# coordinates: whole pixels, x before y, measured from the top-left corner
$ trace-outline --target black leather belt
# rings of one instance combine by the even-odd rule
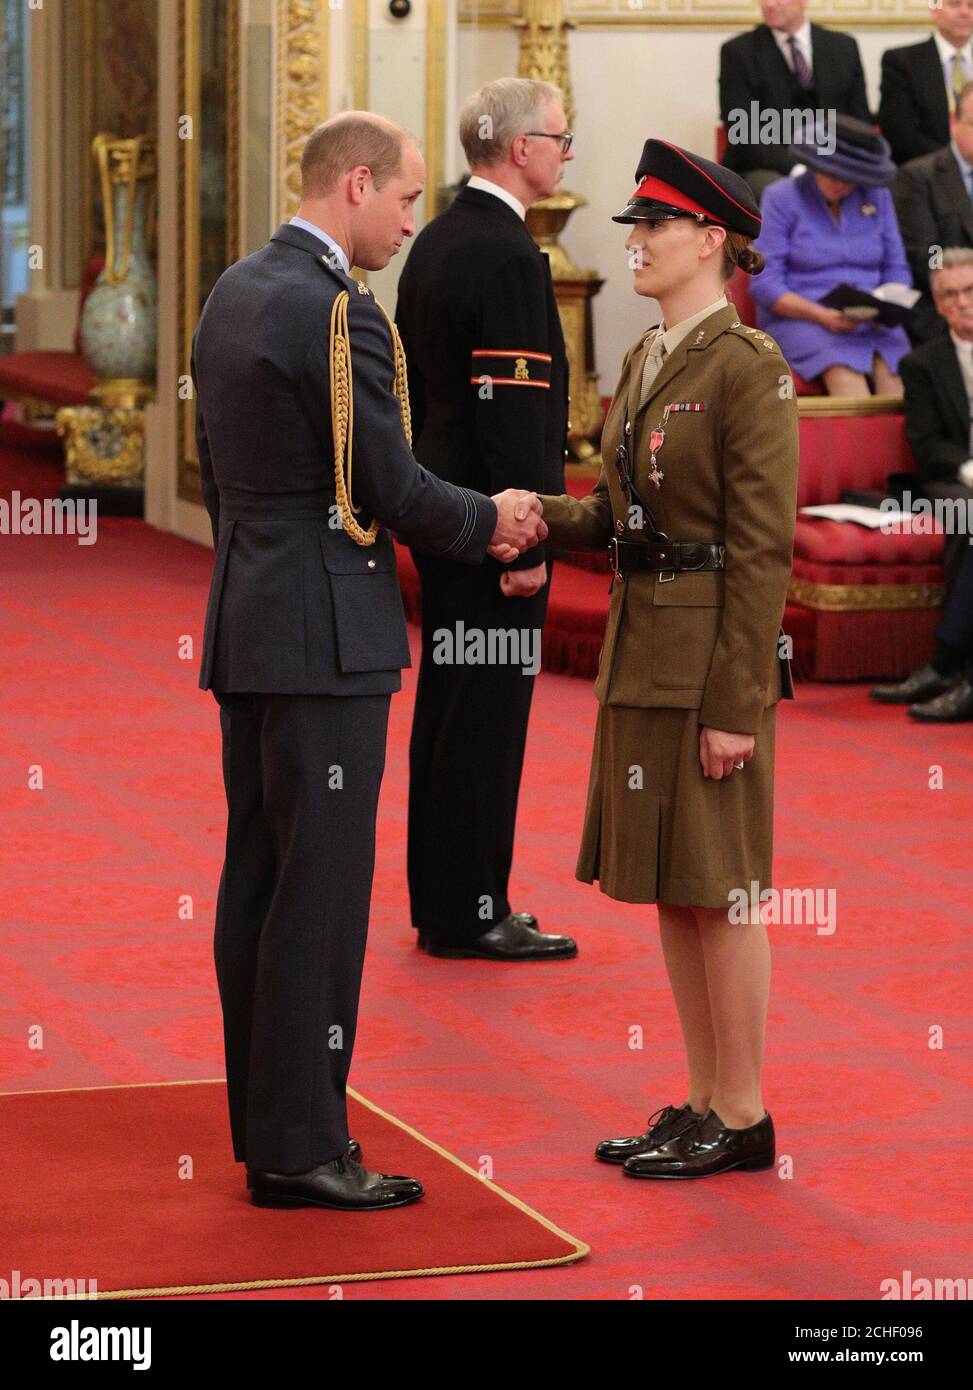
[[[608,546],[609,565],[614,576],[620,579],[637,570],[671,574],[675,573],[725,569],[725,548],[723,544],[682,541],[661,541],[635,542],[613,537]]]

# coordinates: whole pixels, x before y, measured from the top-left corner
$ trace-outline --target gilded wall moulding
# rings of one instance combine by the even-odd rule
[[[300,201],[300,156],[310,132],[328,115],[328,36],[329,8],[327,0],[278,0],[277,9],[277,222],[285,220],[295,213]]]
[[[746,0],[563,0],[564,19],[577,27],[599,27],[630,26],[678,28],[695,27],[727,29],[752,27],[759,19],[757,7]],[[929,24],[929,0],[814,0],[809,6],[809,18],[835,28],[854,29],[872,27],[925,29]],[[523,16],[523,0],[459,0],[458,15],[460,25],[472,27],[508,27]]]

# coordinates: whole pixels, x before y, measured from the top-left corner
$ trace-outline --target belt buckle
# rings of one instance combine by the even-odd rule
[[[725,569],[725,555],[726,549],[725,544],[720,544],[718,547],[719,560],[720,564],[720,568]]]
[[[620,582],[624,582],[624,575],[621,571],[619,564],[619,556],[618,537],[612,536],[608,545],[608,560],[610,569],[614,579],[616,579]]]
[[[658,581],[660,584],[674,580],[676,572],[673,569],[668,571],[660,571]]]

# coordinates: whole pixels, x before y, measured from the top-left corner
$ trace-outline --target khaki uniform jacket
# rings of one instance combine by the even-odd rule
[[[551,545],[571,550],[606,547],[613,535],[638,542],[651,534],[630,506],[614,461],[627,415],[632,427],[628,440],[636,490],[670,540],[723,543],[726,547],[725,571],[680,572],[671,578],[640,570],[613,582],[605,638],[594,692],[602,704],[700,709],[700,725],[743,734],[758,733],[764,708],[793,693],[788,662],[778,660],[778,640],[790,574],[796,514],[798,451],[798,413],[788,366],[771,337],[741,324],[732,304],[705,318],[667,357],[644,402],[639,401],[644,361],[655,330],[649,330],[627,353],[603,431],[601,475],[589,498],[541,497]],[[650,432],[662,428],[666,435],[656,459],[664,477],[658,490],[648,479]],[[701,409],[672,410],[673,405],[699,405]]]

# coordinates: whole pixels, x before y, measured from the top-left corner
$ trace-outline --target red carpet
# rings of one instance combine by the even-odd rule
[[[357,1096],[349,1105],[350,1127],[366,1155],[379,1152],[389,1171],[420,1175],[427,1193],[421,1202],[394,1212],[359,1214],[311,1209],[284,1211],[251,1207],[241,1171],[225,1150],[226,1088],[222,1080],[142,1086],[0,1095],[0,1129],[8,1137],[1,1185],[6,1259],[24,1280],[52,1276],[84,1279],[89,1295],[94,1281],[99,1296],[140,1297],[345,1282],[565,1264],[583,1256],[587,1250],[473,1171]]]
[[[970,934],[973,726],[913,727],[902,712],[869,703],[864,687],[804,686],[778,719],[777,884],[836,890],[837,930],[827,937],[806,926],[777,926],[765,1088],[786,1169],[685,1184],[634,1183],[590,1159],[595,1140],[640,1127],[650,1109],[685,1098],[681,1047],[651,909],[617,904],[572,878],[596,708],[588,682],[544,672],[535,691],[514,870],[515,905],[580,938],[578,960],[525,969],[427,959],[414,950],[405,890],[406,750],[415,670],[393,702],[364,1000],[352,1082],[361,1091],[593,1247],[587,1260],[558,1269],[355,1284],[355,1299],[605,1299],[697,1297],[875,1299],[885,1278],[968,1275],[972,1250],[965,1214],[971,1185]],[[210,937],[224,826],[215,703],[196,689],[197,661],[179,660],[180,637],[199,638],[211,560],[207,551],[131,521],[101,520],[97,545],[78,548],[71,538],[0,538],[4,601],[0,613],[0,779],[4,800],[0,887],[4,984],[0,1007],[0,1089],[26,1090],[220,1076],[221,1034]],[[40,495],[36,465],[9,459],[0,478]],[[328,1297],[320,1286],[232,1297]],[[28,790],[28,768],[43,768],[43,790]],[[629,1045],[636,1024],[645,1032],[641,1051]],[[193,919],[180,917],[180,898],[189,894]]]

